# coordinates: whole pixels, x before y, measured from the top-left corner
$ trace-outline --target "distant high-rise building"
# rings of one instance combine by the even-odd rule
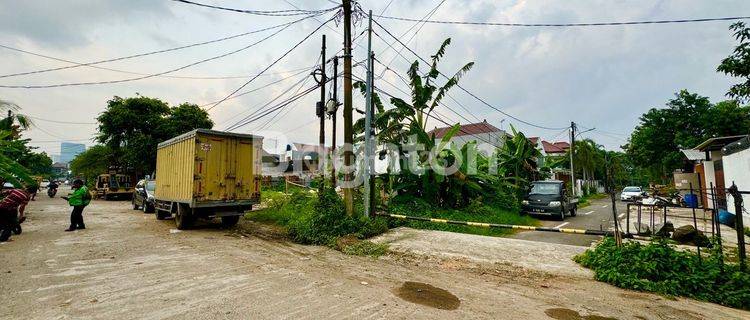
[[[61,142],[60,162],[64,163],[68,163],[72,160],[79,154],[84,152],[86,148],[85,144],[65,142]]]

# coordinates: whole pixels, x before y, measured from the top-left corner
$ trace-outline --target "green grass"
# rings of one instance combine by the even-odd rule
[[[388,251],[388,244],[379,244],[366,240],[362,240],[349,245],[345,246],[340,250],[347,255],[368,256],[377,258],[387,253]]]
[[[411,198],[408,200],[399,202],[390,206],[390,213],[395,214],[463,221],[501,224],[524,225],[535,226],[539,224],[539,220],[527,215],[520,215],[518,212],[507,210],[473,201],[467,208],[455,209],[438,208],[428,204],[420,199],[416,198]],[[406,226],[419,229],[437,230],[472,234],[490,236],[504,236],[515,233],[513,230],[447,224],[408,220],[391,221],[391,226]]]

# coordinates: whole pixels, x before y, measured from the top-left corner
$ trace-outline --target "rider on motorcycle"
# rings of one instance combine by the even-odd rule
[[[48,188],[48,192],[47,192],[49,197],[54,197],[57,191],[58,185],[55,181],[50,181],[47,187]]]

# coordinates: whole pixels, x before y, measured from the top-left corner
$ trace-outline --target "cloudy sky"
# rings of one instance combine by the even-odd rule
[[[545,127],[566,127],[572,121],[596,130],[585,134],[611,149],[618,149],[635,126],[639,116],[650,108],[662,106],[677,90],[686,89],[720,101],[734,80],[714,71],[721,59],[730,53],[735,44],[726,22],[656,25],[555,28],[464,26],[378,20],[423,57],[429,57],[448,36],[453,40],[440,67],[447,75],[471,60],[476,67],[461,80],[464,87],[491,104],[520,119]],[[63,1],[0,1],[0,45],[38,54],[34,55],[0,47],[0,75],[67,66],[71,64],[57,59],[83,63],[175,47],[230,36],[292,21],[297,17],[266,17],[209,9],[166,0],[77,0]],[[141,95],[160,98],[173,106],[186,101],[202,105],[222,99],[262,70],[332,15],[327,14],[292,25],[274,36],[246,50],[158,77],[121,83],[36,89],[0,88],[0,99],[13,101],[23,108],[22,113],[33,116],[37,126],[25,134],[42,150],[58,155],[61,141],[80,141],[89,145],[96,130],[95,117],[104,110],[108,98]],[[430,19],[522,23],[570,23],[701,18],[745,15],[750,12],[749,1],[667,0],[598,1],[446,0],[375,1],[360,1],[362,9],[393,16],[420,18],[435,10]],[[163,72],[246,47],[272,34],[272,30],[188,49],[97,65],[111,70],[82,67],[29,75],[0,78],[0,85],[44,85],[119,80]],[[302,70],[316,64],[320,50],[320,34],[328,35],[328,57],[342,49],[342,25],[331,22],[240,93],[280,80],[274,85],[227,101],[209,111],[218,129],[225,129],[286,91],[287,96],[313,83]],[[317,91],[299,102],[236,130],[240,132],[259,132],[271,138],[280,132],[296,142],[316,143],[318,126],[314,114],[314,102],[320,97]],[[484,120],[508,130],[510,124],[530,135],[551,139],[567,139],[566,131],[534,128],[507,117],[457,89],[445,105],[469,120]],[[335,4],[325,0],[234,1],[200,0],[205,3],[255,10],[315,9],[328,8]],[[399,55],[387,43],[374,35],[373,46],[377,59],[403,74],[415,57],[403,49]],[[407,87],[392,73],[377,65],[377,86],[399,97]],[[356,38],[355,61],[365,57],[365,36]],[[437,112],[449,122],[466,121],[443,106]],[[355,36],[364,31],[364,23],[355,27]],[[355,94],[355,107],[364,104],[360,96]],[[354,75],[364,76],[364,68],[357,67]],[[374,31],[392,42],[384,31]]]

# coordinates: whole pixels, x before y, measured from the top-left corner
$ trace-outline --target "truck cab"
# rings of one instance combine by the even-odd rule
[[[522,213],[528,214],[549,216],[562,221],[566,215],[575,216],[577,211],[578,198],[569,196],[564,184],[562,181],[551,180],[553,181],[533,181],[530,189],[522,201]]]

